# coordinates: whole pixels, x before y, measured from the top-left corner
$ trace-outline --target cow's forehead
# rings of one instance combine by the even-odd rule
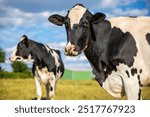
[[[70,17],[70,23],[72,29],[74,24],[79,24],[80,20],[83,16],[87,9],[84,7],[80,5],[77,5],[71,9],[68,15],[69,19]]]

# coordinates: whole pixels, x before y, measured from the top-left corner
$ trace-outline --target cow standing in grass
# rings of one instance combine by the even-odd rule
[[[41,88],[41,84],[45,84],[46,91],[47,93],[47,97],[48,99],[52,99],[55,94],[57,80],[61,78],[64,72],[64,67],[59,50],[55,50],[50,48],[46,45],[39,43],[29,39],[28,38],[28,37],[24,35],[21,38],[21,40],[18,44],[16,49],[12,54],[10,58],[10,61],[19,61],[28,60],[28,61],[32,60],[33,62],[33,66],[32,71],[34,76],[36,88],[37,95],[37,99],[41,99],[42,93]]]
[[[49,17],[49,21],[57,25],[61,26],[64,24],[66,29],[67,35],[67,44],[65,48],[65,54],[69,56],[77,56],[83,51],[85,55],[89,61],[93,69],[93,73],[96,79],[101,86],[110,94],[115,97],[121,97],[125,95],[127,96],[127,99],[141,99],[141,92],[142,86],[150,81],[150,17],[119,17],[113,18],[106,20],[105,18],[105,14],[99,12],[93,15],[90,11],[81,4],[76,4],[72,9],[68,11],[68,14],[64,17],[56,14]]]

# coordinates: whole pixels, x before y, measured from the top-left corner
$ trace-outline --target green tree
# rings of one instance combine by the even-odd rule
[[[5,61],[5,53],[0,47],[0,71],[2,71],[1,64],[2,63],[6,62]]]
[[[30,73],[30,71],[26,64],[22,62],[16,61],[12,63],[12,67],[14,72],[26,73]]]

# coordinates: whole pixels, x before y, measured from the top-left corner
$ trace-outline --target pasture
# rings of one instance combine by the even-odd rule
[[[57,84],[56,96],[53,98],[56,100],[106,100],[104,99],[109,100],[116,99],[109,95],[106,91],[101,88],[95,80],[59,80]],[[36,99],[36,93],[35,88],[34,79],[28,78],[30,79],[0,79],[0,100],[31,100]],[[150,100],[150,87],[144,87],[143,90],[142,95],[144,100]],[[42,87],[43,92],[42,99],[46,99],[46,94],[44,84]],[[127,99],[124,97],[120,99]]]

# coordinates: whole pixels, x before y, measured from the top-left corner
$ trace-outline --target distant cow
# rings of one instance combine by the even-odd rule
[[[61,78],[64,72],[64,66],[61,57],[60,52],[61,51],[52,49],[47,46],[29,39],[28,38],[28,37],[24,35],[21,37],[21,41],[18,44],[16,49],[12,54],[10,58],[10,61],[17,61],[28,60],[32,60],[33,62],[33,66],[32,70],[34,77],[36,88],[37,95],[37,99],[41,99],[42,93],[41,88],[41,84],[44,84],[46,89],[48,99],[52,99],[55,94],[56,84],[57,80]]]
[[[142,86],[150,81],[150,17],[119,17],[113,18],[106,20],[105,18],[105,14],[99,12],[93,15],[90,11],[81,4],[76,4],[72,9],[68,11],[68,14],[64,17],[56,14],[49,17],[49,21],[57,25],[61,26],[64,24],[66,29],[67,35],[67,44],[65,48],[65,54],[69,56],[77,56],[83,51],[85,55],[89,61],[93,69],[93,72],[98,83],[110,94],[115,97],[123,97],[126,93],[127,99],[141,99],[141,90]]]

